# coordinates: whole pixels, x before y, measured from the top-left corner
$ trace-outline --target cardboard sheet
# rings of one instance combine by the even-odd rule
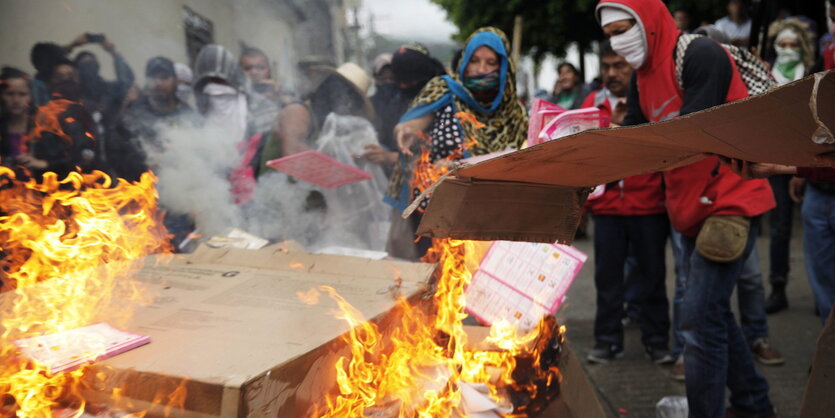
[[[578,213],[585,199],[582,189],[612,182],[629,176],[666,170],[692,163],[704,158],[704,153],[713,153],[756,162],[770,162],[801,166],[814,166],[816,154],[835,151],[835,145],[819,145],[811,140],[818,126],[809,105],[816,79],[808,77],[764,94],[664,122],[621,128],[588,131],[532,147],[474,165],[461,168],[439,186],[433,195],[418,232],[427,236],[490,240],[504,240],[570,243],[577,225],[572,213]],[[835,130],[835,72],[829,71],[821,77],[816,99],[817,112],[822,124]],[[544,219],[571,216],[568,220],[548,222]],[[476,223],[484,225],[480,230],[471,227]]]

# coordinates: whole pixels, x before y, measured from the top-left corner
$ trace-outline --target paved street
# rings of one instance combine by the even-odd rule
[[[813,313],[813,300],[804,269],[799,219],[796,219],[795,232],[792,243],[791,273],[788,290],[790,309],[768,317],[772,345],[784,354],[786,365],[774,367],[758,365],[762,373],[766,376],[771,387],[771,396],[781,418],[797,417],[818,332],[821,328],[819,320]],[[669,367],[655,365],[645,358],[639,330],[633,326],[626,329],[625,356],[608,365],[584,364],[588,377],[597,388],[602,405],[612,417],[618,417],[618,410],[626,410],[628,418],[655,418],[655,405],[663,396],[684,395],[684,383],[673,381],[669,376]],[[595,303],[595,290],[593,280],[593,250],[591,238],[575,242],[575,246],[589,255],[589,260],[568,294],[568,299],[558,315],[568,328],[567,338],[579,357],[584,358],[593,345],[593,326]],[[758,240],[761,265],[767,283],[768,261],[768,238],[764,233]],[[667,288],[671,301],[674,283],[672,255],[668,244],[667,269]],[[768,230],[765,223],[763,230]]]

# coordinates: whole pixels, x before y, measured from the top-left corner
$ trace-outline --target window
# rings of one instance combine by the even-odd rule
[[[183,7],[183,20],[185,29],[187,53],[192,64],[202,47],[208,44],[214,43],[213,30],[213,23],[209,20],[193,11],[188,7]]]

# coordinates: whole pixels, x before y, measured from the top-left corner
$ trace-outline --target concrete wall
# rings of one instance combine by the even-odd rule
[[[295,77],[295,61],[310,52],[298,49],[293,36],[296,19],[292,10],[279,0],[0,0],[0,65],[11,65],[33,73],[33,69],[29,61],[29,51],[36,42],[49,41],[66,44],[83,32],[104,33],[116,46],[134,70],[140,85],[144,84],[144,67],[147,60],[156,55],[166,56],[177,62],[188,62],[183,19],[183,5],[213,22],[215,42],[224,45],[237,55],[240,51],[240,41],[263,50],[270,56],[274,69],[274,76],[288,81]],[[112,66],[106,53],[96,45],[88,45],[74,51],[90,50],[99,56],[105,78],[112,78]],[[303,45],[304,49],[322,50],[317,41],[331,47],[333,39],[318,39],[314,36]]]

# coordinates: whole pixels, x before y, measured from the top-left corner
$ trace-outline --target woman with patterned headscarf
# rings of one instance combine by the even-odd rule
[[[432,161],[442,158],[463,147],[467,140],[474,140],[475,144],[467,150],[469,154],[477,155],[501,151],[509,147],[519,147],[524,142],[527,128],[527,117],[523,106],[516,97],[515,82],[515,64],[510,60],[508,42],[504,33],[494,27],[480,28],[468,38],[461,61],[454,74],[434,78],[425,86],[395,129],[398,144],[402,153],[408,156],[413,155],[412,146],[417,143],[418,132],[427,131],[432,140]],[[479,128],[473,123],[462,123],[456,115],[461,112],[469,113],[485,127]]]
[[[502,151],[508,148],[519,148],[525,141],[528,123],[527,113],[516,95],[515,65],[510,58],[508,42],[504,32],[492,27],[485,27],[477,30],[468,38],[460,62],[452,75],[444,75],[431,79],[413,101],[411,107],[395,128],[395,136],[402,156],[391,177],[385,200],[399,211],[404,210],[415,196],[415,191],[410,187],[411,167],[421,148],[426,147],[430,153],[430,161],[436,164],[444,160],[448,161],[470,156]],[[429,142],[422,141],[421,137],[427,137]]]

